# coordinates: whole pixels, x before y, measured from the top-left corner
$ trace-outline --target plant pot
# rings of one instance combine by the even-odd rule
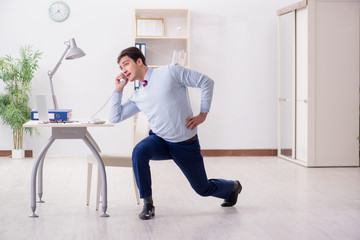
[[[25,150],[23,149],[13,149],[12,152],[12,158],[15,159],[21,159],[25,158]]]

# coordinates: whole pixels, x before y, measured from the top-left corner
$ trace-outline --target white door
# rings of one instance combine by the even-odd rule
[[[295,159],[300,160],[307,162],[308,148],[307,146],[308,142],[308,12],[307,8],[302,8],[304,9],[296,10],[296,154]]]
[[[278,155],[293,158],[295,157],[295,11],[279,16],[279,87],[278,91],[279,99],[278,109],[279,121],[279,138]]]

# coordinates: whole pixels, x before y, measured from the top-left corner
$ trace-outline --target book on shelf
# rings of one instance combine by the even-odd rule
[[[134,83],[134,91],[138,90],[140,87],[140,81],[139,80],[135,80]]]
[[[146,43],[135,43],[135,47],[136,47],[141,50],[144,56],[146,57]],[[139,89],[140,87],[140,82],[139,80],[135,80],[134,83],[134,89],[135,91]]]
[[[142,51],[143,54],[146,58],[146,43],[135,43],[135,46]]]

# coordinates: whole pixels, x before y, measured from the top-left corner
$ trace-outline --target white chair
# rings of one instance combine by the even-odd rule
[[[143,114],[139,113],[133,117],[133,147],[139,142],[143,139],[148,136],[149,128],[146,117]],[[92,174],[92,170],[94,164],[98,167],[97,184],[96,211],[99,207],[101,179],[99,173],[99,169],[97,161],[93,155],[88,155],[87,158],[88,164],[87,187],[87,205],[89,205],[90,197],[91,184]],[[128,167],[132,169],[132,156],[120,156],[104,154],[100,153],[105,167],[107,166],[118,167]],[[135,178],[134,172],[132,170],[133,174],[133,180],[136,198],[137,204],[140,204],[140,200],[139,193]]]

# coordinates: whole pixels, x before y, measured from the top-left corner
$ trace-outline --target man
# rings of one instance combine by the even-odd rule
[[[242,189],[240,182],[221,179],[207,179],[197,133],[197,126],[205,121],[211,105],[214,81],[202,74],[176,64],[171,64],[155,69],[147,68],[145,57],[137,47],[130,47],[122,51],[117,60],[122,72],[115,79],[116,90],[111,100],[110,117],[111,122],[119,122],[132,116],[141,110],[148,119],[150,126],[149,136],[136,145],[132,153],[133,167],[140,195],[144,202],[143,210],[139,215],[139,219],[146,220],[155,217],[155,208],[153,204],[149,160],[159,160],[172,159],[182,171],[195,191],[202,196],[213,196],[225,199],[221,206],[228,207],[236,204],[238,196]],[[201,88],[201,110],[199,115],[193,116],[190,104],[187,87],[194,87]],[[127,83],[137,80],[142,81],[139,88],[128,101],[122,104],[122,92]]]

